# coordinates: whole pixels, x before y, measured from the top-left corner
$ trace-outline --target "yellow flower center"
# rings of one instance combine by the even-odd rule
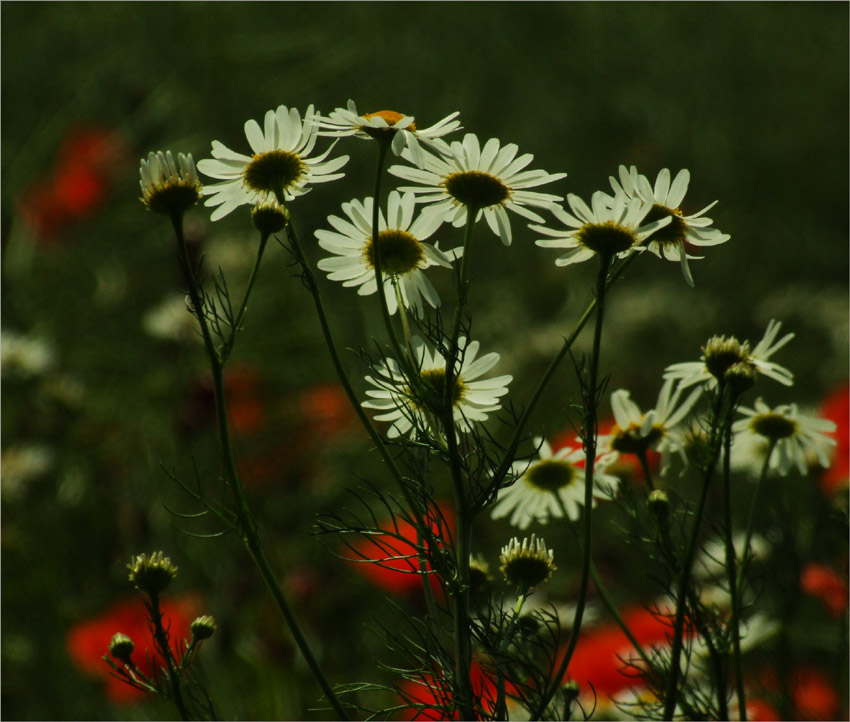
[[[386,121],[389,126],[393,126],[403,118],[406,117],[402,114],[391,110],[382,110],[366,114],[363,116],[366,120],[370,120],[375,117],[379,117]],[[412,123],[405,128],[411,131],[416,131],[415,123]]]
[[[383,272],[393,275],[404,275],[420,267],[425,262],[425,256],[420,242],[408,232],[395,229],[388,229],[378,233],[377,248],[380,254],[381,265]],[[375,243],[371,238],[364,248],[363,253],[368,266],[374,268]]]
[[[424,406],[432,412],[439,415],[445,411],[446,378],[445,368],[438,368],[420,371],[420,377],[423,382],[423,396]],[[452,392],[452,406],[458,406],[464,397],[466,391],[465,386],[459,376],[454,377],[454,388]]]
[[[678,208],[673,209],[659,204],[654,204],[642,223],[647,224],[670,217],[670,223],[656,231],[646,239],[646,243],[656,242],[662,245],[674,245],[685,241],[687,234],[687,224],[682,218],[682,211]]]
[[[485,208],[504,203],[510,196],[510,189],[498,178],[482,171],[473,170],[451,174],[445,179],[443,184],[447,192],[458,201],[468,207]]]
[[[247,164],[243,172],[243,182],[250,189],[259,193],[271,193],[282,192],[296,184],[306,172],[307,167],[298,154],[279,149],[253,155],[251,162]]]
[[[582,245],[600,255],[612,256],[627,250],[633,246],[637,238],[632,230],[612,221],[608,221],[604,223],[584,224],[576,233],[576,239]]]
[[[664,435],[663,427],[659,425],[654,425],[646,436],[641,436],[639,426],[631,423],[628,428],[624,429],[615,424],[611,431],[612,439],[610,445],[611,449],[620,453],[641,456],[653,445],[659,441]]]

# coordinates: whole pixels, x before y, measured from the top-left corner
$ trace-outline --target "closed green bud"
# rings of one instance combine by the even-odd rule
[[[217,628],[214,618],[208,614],[197,618],[192,622],[190,627],[192,636],[195,641],[202,641],[211,637],[215,632]]]
[[[144,554],[135,557],[127,567],[130,571],[129,578],[136,588],[152,596],[157,596],[166,589],[176,576],[178,568],[161,552],[155,552],[149,558]]]
[[[120,661],[126,664],[132,664],[131,656],[134,649],[134,643],[131,638],[124,634],[120,633],[116,633],[112,638],[108,648],[111,656]]]

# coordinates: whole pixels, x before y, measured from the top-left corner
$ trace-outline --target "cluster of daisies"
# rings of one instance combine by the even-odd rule
[[[609,177],[611,192],[594,192],[589,205],[576,195],[559,196],[532,189],[564,178],[566,174],[529,169],[534,157],[494,138],[482,142],[472,132],[450,142],[444,138],[462,127],[454,112],[428,128],[417,127],[414,117],[387,110],[362,115],[353,101],[323,117],[311,104],[304,114],[282,105],[266,113],[262,125],[252,118],[243,126],[251,154],[236,152],[214,140],[210,158],[199,161],[196,169],[216,182],[201,186],[191,155],[151,154],[141,167],[142,200],[149,209],[175,216],[204,195],[215,222],[244,204],[288,219],[286,205],[316,184],[339,179],[349,156],[333,154],[338,139],[349,136],[377,141],[407,163],[390,166],[388,173],[410,184],[389,192],[385,210],[371,196],[341,204],[341,214],[327,217],[329,227],[314,233],[319,246],[330,254],[317,264],[329,277],[363,295],[376,294],[380,283],[391,315],[401,309],[422,316],[427,305],[437,309],[441,301],[426,272],[435,267],[450,268],[462,255],[463,248],[442,249],[435,237],[443,224],[459,227],[482,219],[505,246],[512,243],[511,213],[528,221],[538,246],[564,250],[554,262],[561,267],[598,257],[606,263],[645,251],[680,264],[686,282],[694,285],[689,263],[700,249],[730,240],[706,215],[714,203],[692,214],[681,210],[690,183],[689,171],[659,171],[654,185],[634,167],[620,166],[617,178]],[[720,382],[748,384],[761,374],[790,386],[792,373],[768,359],[793,336],[776,340],[780,325],[772,321],[763,339],[753,349],[733,338],[717,337],[707,343],[702,360],[669,367],[655,408],[643,414],[624,389],[610,396],[616,426],[600,439],[593,500],[615,494],[617,477],[607,471],[621,454],[661,453],[663,471],[675,456],[685,461],[689,435],[695,430],[686,424],[702,394]],[[457,432],[465,434],[499,408],[512,377],[486,375],[499,361],[498,353],[479,354],[479,342],[460,338],[458,368],[447,374],[445,355],[414,337],[409,346],[420,374],[415,384],[396,360],[388,358],[376,367],[364,406],[379,412],[375,419],[389,423],[389,437],[415,436],[433,430],[442,405],[450,399]],[[538,459],[514,464],[515,484],[502,490],[492,513],[521,528],[555,517],[577,518],[584,499],[584,454],[580,444],[555,450],[542,438],[537,440]],[[770,468],[784,474],[794,465],[803,471],[813,458],[828,464],[829,422],[806,417],[794,406],[769,407],[760,400],[734,425],[737,467],[754,469],[768,455]],[[320,136],[335,139],[322,152],[315,150]],[[555,219],[548,224],[540,211],[550,212]],[[445,389],[448,375],[455,388]],[[376,256],[384,275],[376,273]]]

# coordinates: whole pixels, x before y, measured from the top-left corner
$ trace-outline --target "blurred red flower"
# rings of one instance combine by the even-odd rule
[[[116,166],[128,157],[126,145],[115,132],[96,128],[88,128],[70,131],[58,150],[53,168],[33,184],[19,201],[20,214],[42,239],[51,239],[69,226],[92,215],[103,202],[113,180],[123,168],[116,171]]]
[[[126,684],[111,674],[111,669],[103,659],[113,635],[120,632],[130,637],[136,645],[131,659],[146,676],[151,674],[153,669],[165,663],[156,652],[144,604],[140,597],[117,603],[95,618],[79,622],[69,630],[66,642],[69,655],[81,671],[88,675],[102,678],[106,683],[105,691],[108,698],[114,703],[129,703],[137,700],[146,694]],[[196,597],[186,596],[175,599],[160,601],[165,628],[170,629],[171,645],[176,653],[179,642],[191,638],[190,625],[199,613],[200,603]]]
[[[812,666],[803,666],[792,670],[790,682],[791,719],[802,720],[837,720],[841,709],[841,701],[839,693],[823,669]],[[774,669],[768,669],[763,673],[762,680],[764,688],[776,694],[780,692],[780,682]],[[847,718],[844,710],[843,718]]]
[[[356,415],[344,390],[339,384],[326,383],[314,386],[304,391],[299,400],[302,413],[314,439],[321,442],[334,437],[352,428],[356,421]]]
[[[405,702],[417,706],[407,708],[400,713],[400,720],[431,720],[460,719],[458,711],[455,711],[449,719],[438,709],[430,709],[434,705],[441,707],[450,707],[453,703],[450,680],[436,679],[429,675],[422,680],[406,680],[400,687]],[[470,671],[473,694],[478,698],[482,707],[491,713],[495,710],[497,694],[495,682],[478,663],[473,660]],[[417,705],[425,705],[425,709],[420,709]]]
[[[590,693],[591,685],[598,696],[614,695],[631,687],[643,684],[638,677],[642,664],[637,652],[618,625],[611,623],[594,630],[583,630],[569,664],[567,677],[577,683],[582,693]],[[672,632],[672,621],[641,607],[629,609],[621,613],[622,619],[636,640],[645,648],[654,646],[666,646],[668,637]]]
[[[377,535],[366,536],[352,544],[354,555],[348,550],[349,558],[354,560],[355,569],[377,586],[391,593],[401,595],[421,593],[422,583],[416,551],[417,536],[415,526],[402,520],[397,520],[397,529],[392,520],[388,520],[380,524],[381,529],[399,536]],[[439,506],[450,534],[454,532],[454,515],[449,509]],[[433,572],[429,576],[436,593],[440,583]],[[436,523],[432,523],[431,528],[435,534],[439,531]]]
[[[850,484],[850,388],[846,385],[837,389],[826,397],[821,404],[819,416],[833,421],[837,427],[834,433],[837,443],[834,452],[831,466],[822,473],[820,480],[822,490],[832,498],[840,494],[846,495]]]
[[[265,406],[262,400],[261,377],[256,368],[249,364],[243,363],[231,366],[227,372],[224,381],[228,420],[233,433],[243,435],[252,433],[261,428],[265,421]]]
[[[806,593],[819,598],[829,614],[835,618],[839,618],[846,614],[848,607],[848,586],[847,579],[828,566],[816,563],[809,563],[802,569],[800,584],[802,590]]]

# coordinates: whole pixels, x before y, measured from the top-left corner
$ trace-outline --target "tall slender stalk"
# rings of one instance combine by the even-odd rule
[[[199,287],[189,258],[182,226],[182,215],[172,217],[181,257],[181,261],[191,301],[200,325],[212,373],[216,410],[225,476],[234,495],[236,506],[235,510],[240,526],[240,537],[271,593],[288,626],[299,649],[327,699],[340,719],[347,720],[348,716],[324,675],[269,565],[261,546],[256,527],[256,520],[249,507],[241,479],[236,468],[229,431],[223,379],[225,361],[214,347],[200,296]],[[247,292],[242,307],[247,304],[248,297]]]

